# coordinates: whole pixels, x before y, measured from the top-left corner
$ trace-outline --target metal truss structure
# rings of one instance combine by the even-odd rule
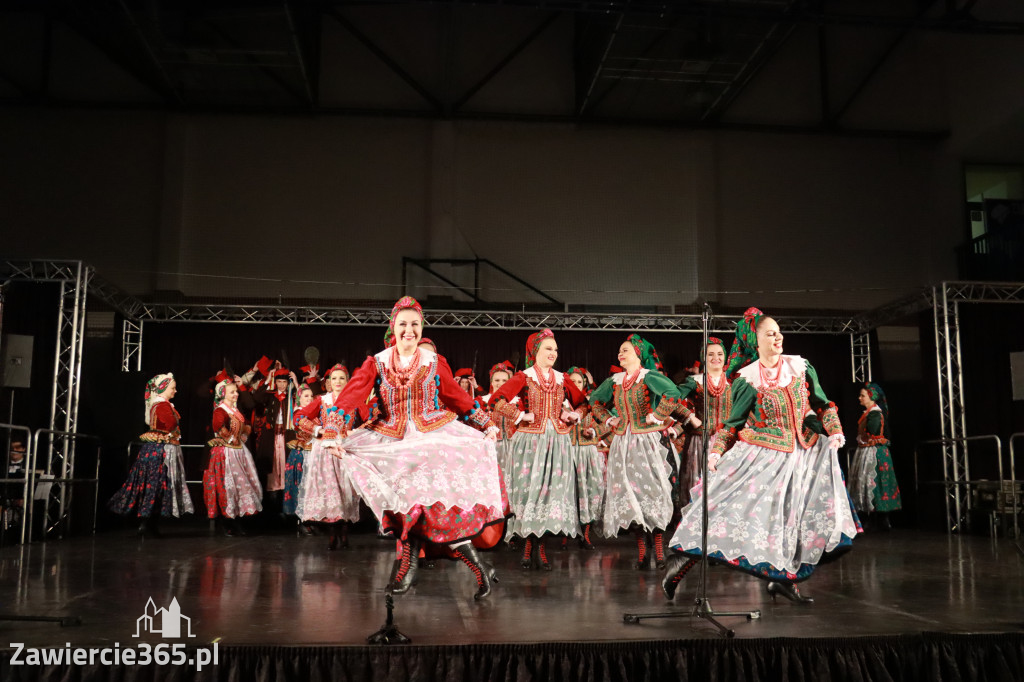
[[[871,382],[872,377],[870,332],[866,332],[850,333],[851,355],[851,377],[854,382],[859,383]]]
[[[611,313],[607,312],[558,312],[446,310],[432,310],[428,312],[428,322],[432,327],[478,329],[535,329],[539,327],[587,331],[668,331],[693,332],[703,330],[700,314]],[[277,324],[313,324],[335,326],[387,326],[390,310],[381,308],[321,307],[310,306],[292,307],[277,305],[187,304],[142,304],[138,318],[139,322],[195,322]],[[848,333],[856,328],[851,317],[816,316],[778,316],[785,321],[788,333]],[[714,331],[727,332],[733,329],[738,316],[720,316],[713,319]]]
[[[54,432],[76,433],[83,344],[85,332],[86,297],[94,274],[92,268],[79,261],[7,260],[0,263],[0,280],[4,285],[16,281],[55,283],[59,286],[55,356],[48,430]],[[70,491],[63,480],[74,477],[75,440],[71,438],[51,439],[46,450],[36,454],[37,460],[41,454],[45,457],[43,461],[47,472],[62,472],[61,480],[53,484],[46,502],[45,527],[47,531],[56,529],[66,520],[70,504]]]
[[[1024,282],[1009,283],[989,282],[943,282],[930,290],[935,329],[936,361],[945,489],[947,527],[950,532],[961,529],[971,507],[971,497],[965,494],[964,484],[971,482],[968,461],[965,400],[961,350],[959,308],[962,303],[997,303],[1024,304]]]
[[[971,507],[971,497],[965,494],[965,485],[970,483],[970,476],[967,443],[971,438],[966,431],[966,410],[960,338],[960,305],[967,303],[993,303],[1024,304],[1024,282],[946,281],[860,315],[857,319],[858,326],[865,332],[887,323],[928,309],[932,310],[935,339],[936,365],[940,426],[940,444],[942,449],[947,529],[951,532],[960,530],[965,523]],[[858,371],[858,354],[867,358],[866,375],[870,380],[870,349],[858,353],[856,342],[851,341],[855,376]]]

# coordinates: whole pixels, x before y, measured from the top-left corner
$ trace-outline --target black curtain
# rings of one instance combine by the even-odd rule
[[[149,681],[154,680],[251,680],[255,682],[324,681],[342,682],[367,680],[433,682],[629,682],[673,680],[739,680],[755,682],[827,680],[831,682],[916,682],[920,680],[970,682],[1018,682],[1024,678],[1024,634],[965,635],[927,633],[881,637],[849,638],[786,638],[747,640],[704,639],[700,640],[523,644],[488,644],[457,646],[326,647],[220,646],[219,663],[198,673],[188,667],[72,665],[10,666],[10,650],[0,653],[0,678],[12,682],[35,680]]]

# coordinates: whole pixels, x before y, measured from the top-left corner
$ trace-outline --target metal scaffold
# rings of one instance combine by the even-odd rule
[[[54,363],[47,445],[46,451],[36,452],[36,460],[40,467],[55,478],[46,501],[45,530],[61,533],[70,508],[72,489],[65,482],[74,477],[75,459],[75,438],[54,437],[57,433],[77,434],[80,381],[85,330],[86,300],[93,273],[92,268],[79,261],[8,260],[3,262],[2,278],[5,284],[16,281],[55,283],[59,288]]]

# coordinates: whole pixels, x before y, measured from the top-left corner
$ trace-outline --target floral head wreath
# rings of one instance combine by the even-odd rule
[[[174,378],[172,373],[160,374],[155,376],[147,382],[145,394],[145,400],[149,401],[153,396],[157,396],[162,393],[167,389]]]
[[[704,370],[704,368],[706,357],[706,349],[711,346],[718,345],[722,347],[724,352],[726,348],[725,342],[721,338],[709,335],[705,348],[704,356],[696,362],[694,364],[695,371],[690,372],[694,374],[699,373]],[[688,373],[691,368],[687,368]]]
[[[341,371],[345,374],[346,378],[350,378],[350,374],[346,366],[340,363],[337,363],[330,368],[326,373],[325,378],[329,380],[332,374],[336,371]]]
[[[415,310],[425,324],[422,307],[412,296],[403,296],[394,305],[391,312],[389,322],[389,327],[384,337],[385,347],[390,347],[397,344],[397,340],[394,333],[395,318],[400,311],[408,309]]]
[[[514,366],[510,362],[506,360],[492,366],[489,371],[489,378],[493,379],[494,374],[497,372],[505,372],[511,377],[514,373]]]
[[[161,395],[170,385],[174,378],[172,373],[157,374],[147,382],[145,394],[145,421],[147,425],[151,425],[151,412],[153,404],[158,400],[162,399]]]
[[[629,336],[627,340],[633,347],[640,361],[643,368],[660,372],[664,371],[661,361],[653,345],[649,342],[639,335],[634,333]]]
[[[756,307],[746,309],[743,316],[737,323],[735,339],[727,362],[726,375],[732,377],[741,369],[758,359],[756,328],[759,321],[765,317],[764,313]]]
[[[221,381],[216,385],[214,393],[214,404],[217,405],[224,401],[227,386],[234,385],[233,379],[227,379]]]
[[[535,362],[537,353],[540,345],[543,340],[549,338],[555,338],[551,329],[546,328],[529,336],[525,346],[526,354],[525,367],[529,369]]]

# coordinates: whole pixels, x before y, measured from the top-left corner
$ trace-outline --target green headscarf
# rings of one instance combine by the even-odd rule
[[[629,336],[626,340],[633,346],[635,351],[641,362],[641,366],[646,369],[657,371],[663,373],[663,367],[659,357],[653,345],[639,335],[634,333]]]
[[[756,327],[759,321],[765,317],[764,313],[756,307],[746,309],[743,316],[737,323],[735,338],[727,363],[725,372],[728,377],[732,378],[739,370],[758,359],[758,353]]]
[[[878,384],[874,383],[865,383],[863,388],[868,391],[872,399],[882,412],[885,417],[888,418],[888,407],[886,397],[884,392]]]

